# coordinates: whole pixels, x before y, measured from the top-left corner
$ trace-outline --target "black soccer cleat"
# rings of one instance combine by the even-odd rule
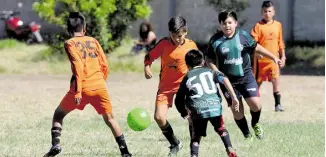
[[[54,157],[60,153],[62,149],[59,145],[55,145],[57,146],[52,146],[48,153],[43,156],[44,157]]]

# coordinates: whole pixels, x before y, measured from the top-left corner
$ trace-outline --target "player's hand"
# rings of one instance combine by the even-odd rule
[[[237,98],[233,98],[232,101],[232,107],[234,111],[239,112],[239,102]]]
[[[262,59],[263,57],[264,56],[260,54],[256,54],[257,59]]]
[[[81,97],[77,97],[76,99],[75,97],[75,103],[76,105],[80,105],[82,97],[81,99]]]
[[[283,63],[279,58],[275,57],[274,60],[274,62],[280,66],[281,67],[283,67]]]
[[[189,114],[183,118],[187,120],[189,124],[192,124],[192,121],[190,115]]]
[[[134,40],[134,44],[138,45],[139,43],[140,42],[136,40],[135,42]]]
[[[286,62],[286,58],[285,57],[281,57],[282,65],[279,67],[283,68],[284,67]]]
[[[152,73],[150,67],[151,66],[145,66],[144,70],[145,78],[148,79],[152,78]]]

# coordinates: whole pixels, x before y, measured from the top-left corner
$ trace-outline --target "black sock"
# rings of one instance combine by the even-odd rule
[[[52,146],[54,146],[60,144],[60,139],[62,128],[58,127],[52,127],[51,130],[52,142]]]
[[[161,128],[163,134],[167,139],[171,145],[177,145],[179,144],[179,140],[177,140],[177,138],[175,136],[172,128],[168,121],[166,121],[166,125],[165,126]]]
[[[252,114],[252,119],[251,124],[253,128],[257,123],[258,123],[260,118],[261,110],[257,111],[258,112],[254,112],[250,110],[251,116]]]
[[[275,101],[275,106],[280,104],[280,102],[281,96],[279,92],[274,92],[276,93],[273,93]]]
[[[245,115],[242,119],[238,120],[235,119],[235,121],[238,126],[242,132],[244,136],[246,136],[250,134],[250,132],[248,126],[247,121],[245,117]]]
[[[121,136],[115,137],[115,139],[119,147],[121,154],[130,154],[128,150],[127,145],[125,141],[124,135],[122,134]]]
[[[191,140],[190,146],[191,152],[190,151],[191,155],[192,157],[193,155],[198,156],[199,148],[199,141]],[[198,143],[195,143],[196,142]]]
[[[226,149],[230,147],[232,147],[232,146],[229,135],[228,131],[225,129],[222,130],[217,133],[220,135],[220,136]]]

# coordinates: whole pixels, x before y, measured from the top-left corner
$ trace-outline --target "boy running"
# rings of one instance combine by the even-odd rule
[[[251,34],[255,41],[256,41],[268,50],[273,53],[273,55],[281,59],[284,65],[279,66],[269,59],[261,56],[257,56],[258,59],[255,59],[254,68],[254,72],[259,89],[261,85],[267,78],[269,82],[272,82],[273,88],[273,93],[275,101],[275,112],[283,112],[284,110],[281,105],[280,101],[281,97],[279,86],[280,86],[280,68],[284,67],[286,58],[285,53],[285,47],[283,37],[282,26],[280,22],[273,19],[275,12],[274,6],[273,2],[269,1],[264,1],[262,5],[262,13],[263,19],[257,23],[256,23],[251,32]]]
[[[64,97],[54,113],[51,132],[52,140],[52,146],[48,153],[43,156],[46,157],[53,157],[61,152],[60,139],[62,127],[62,123],[65,116],[75,109],[83,110],[86,104],[90,103],[94,107],[98,114],[102,115],[105,122],[111,130],[119,147],[122,157],[132,157],[128,150],[125,140],[120,127],[113,117],[111,102],[107,92],[106,81],[108,74],[108,68],[105,54],[97,40],[91,37],[85,36],[86,30],[86,25],[85,18],[80,12],[71,12],[67,21],[67,29],[72,38],[66,41],[65,42],[65,49],[71,63],[72,77],[70,81],[70,89]]]
[[[209,42],[207,54],[207,65],[214,70],[219,70],[227,76],[233,87],[239,101],[240,111],[239,113],[232,109],[233,115],[236,123],[246,139],[252,139],[252,136],[249,130],[246,118],[245,118],[242,100],[242,96],[244,98],[250,108],[250,112],[252,117],[251,124],[257,138],[262,139],[264,134],[262,128],[259,124],[261,109],[258,87],[252,72],[250,57],[252,55],[256,52],[267,57],[276,63],[282,65],[281,61],[271,53],[260,45],[246,32],[237,28],[237,16],[235,12],[231,11],[224,11],[218,14],[219,24],[220,22],[221,31],[213,35]],[[221,89],[229,105],[231,105],[230,93],[229,93],[222,84]]]
[[[190,50],[186,55],[185,60],[188,67],[190,71],[186,74],[181,83],[178,91],[176,95],[175,104],[177,109],[183,118],[188,119],[192,129],[191,141],[190,143],[191,157],[198,157],[199,145],[202,137],[206,137],[206,132],[208,120],[214,127],[214,130],[218,133],[222,140],[224,144],[227,153],[229,157],[237,157],[236,153],[232,147],[230,139],[228,132],[224,126],[224,123],[222,115],[222,107],[221,102],[222,100],[219,92],[217,86],[218,83],[224,84],[230,94],[232,101],[232,108],[239,112],[239,103],[235,93],[234,94],[233,88],[227,77],[225,77],[223,73],[209,69],[210,68],[203,67],[204,63],[204,57],[201,51],[194,50]]]
[[[161,56],[161,66],[160,79],[156,98],[154,119],[171,145],[170,150],[169,156],[177,154],[182,147],[181,143],[175,136],[172,128],[166,117],[169,107],[172,107],[173,98],[177,91],[180,83],[188,70],[184,60],[185,56],[188,51],[193,49],[197,49],[196,43],[191,40],[186,39],[187,31],[188,31],[186,21],[182,16],[176,16],[178,17],[171,18],[168,24],[170,35],[169,37],[166,37],[160,40],[156,46],[145,56],[144,64],[145,64],[144,70],[145,76],[148,80],[152,77],[152,73],[150,67],[153,61]]]

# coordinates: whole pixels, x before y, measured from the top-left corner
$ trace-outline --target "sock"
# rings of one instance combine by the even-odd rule
[[[124,138],[124,137],[123,133],[121,136],[115,137],[115,139],[119,147],[121,154],[130,154],[128,150],[127,145]]]
[[[276,93],[273,93],[275,101],[275,106],[279,104],[280,104],[280,100],[281,96],[279,92],[274,92]]]
[[[232,146],[229,135],[228,131],[225,129],[222,130],[217,133],[219,134],[224,145],[227,150],[229,147],[233,147]]]
[[[194,156],[198,156],[199,148],[199,141],[193,140],[191,140],[190,146],[191,152],[191,156],[196,155]]]
[[[242,132],[244,136],[246,136],[250,134],[250,132],[248,126],[247,121],[245,117],[245,115],[242,119],[238,120],[235,119],[235,121],[239,128]]]
[[[258,123],[260,118],[261,110],[257,111],[258,112],[254,112],[250,110],[251,116],[252,114],[252,119],[251,124],[253,128],[257,123]]]
[[[179,140],[177,140],[177,138],[175,136],[172,128],[168,121],[166,121],[166,125],[163,127],[161,127],[162,132],[163,134],[167,139],[171,145],[177,145],[179,144]]]
[[[60,144],[60,139],[62,128],[58,127],[52,127],[51,130],[52,142],[52,146],[54,146]]]

